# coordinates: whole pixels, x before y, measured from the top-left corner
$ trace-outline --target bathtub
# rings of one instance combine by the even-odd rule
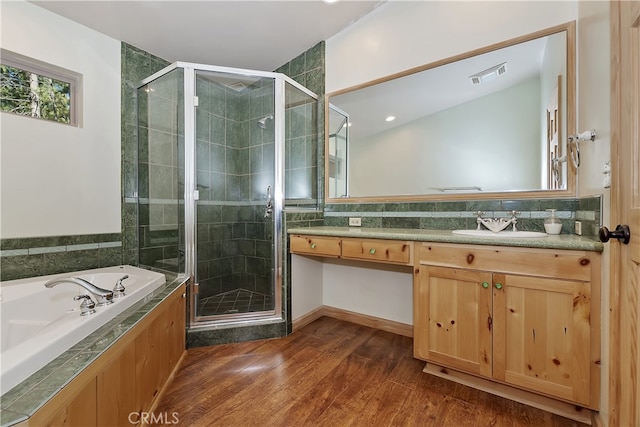
[[[150,300],[153,296],[153,292],[166,282],[165,275],[131,266],[112,267],[24,279],[0,282],[1,347],[0,352],[0,395],[5,393],[113,318],[137,302],[143,300]],[[53,278],[76,276],[87,280],[97,286],[109,290],[113,289],[116,281],[126,275],[130,276],[122,282],[126,289],[125,296],[113,300],[114,303],[103,307],[95,306],[96,313],[86,316],[80,316],[79,302],[73,300],[74,295],[89,294],[85,289],[72,283],[63,283],[51,288],[45,288],[44,283]]]

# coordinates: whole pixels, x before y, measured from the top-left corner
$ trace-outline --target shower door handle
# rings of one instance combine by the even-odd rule
[[[271,218],[271,216],[273,212],[272,198],[271,191],[271,185],[267,186],[267,199],[264,216],[266,218]]]

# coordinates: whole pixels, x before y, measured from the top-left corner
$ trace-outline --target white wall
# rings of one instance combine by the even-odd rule
[[[292,283],[291,320],[296,321],[301,317],[323,306],[323,263],[321,258],[313,257],[308,257],[292,254],[291,257],[291,273],[293,278]]]
[[[412,284],[413,276],[411,268],[371,263],[363,263],[340,260],[325,260],[323,274],[323,299],[324,305],[410,325],[413,325]]]
[[[429,1],[395,2],[391,1],[384,4],[374,11],[326,42],[326,94],[404,70],[445,58],[573,20],[577,18],[577,1]]]
[[[610,224],[610,189],[604,189],[602,171],[605,161],[610,160],[610,58],[611,52],[610,48],[609,3],[605,1],[591,1],[579,3],[579,22],[577,34],[578,50],[578,80],[577,91],[578,119],[577,130],[580,132],[594,128],[597,133],[596,141],[581,142],[581,165],[578,171],[578,193],[580,197],[601,194],[603,200],[602,223],[610,228],[616,224]],[[605,249],[602,255],[602,314],[601,335],[602,339],[601,366],[601,393],[600,418],[606,422],[609,415],[608,407],[609,333],[609,276],[610,272],[609,253],[609,246],[605,244]]]
[[[120,214],[120,42],[24,1],[20,0],[0,2],[1,44],[2,48],[83,74],[83,127],[81,128],[1,112],[1,211],[0,234],[3,238],[109,233],[121,231]]]

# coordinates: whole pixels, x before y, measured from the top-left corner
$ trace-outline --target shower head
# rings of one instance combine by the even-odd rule
[[[262,118],[257,121],[258,126],[262,129],[266,129],[267,125],[267,122],[273,120],[273,115],[270,114]]]

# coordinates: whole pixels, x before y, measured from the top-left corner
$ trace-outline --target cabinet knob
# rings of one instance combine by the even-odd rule
[[[487,282],[483,282],[482,285],[482,287],[486,289],[487,288],[489,287],[489,283]]]
[[[495,286],[495,288],[499,290],[502,289],[503,285],[500,283],[496,283]]]
[[[370,254],[375,254],[376,250],[375,248],[371,248],[369,251]]]
[[[314,243],[310,243],[310,245],[311,249],[315,249],[316,248],[316,244]]]

